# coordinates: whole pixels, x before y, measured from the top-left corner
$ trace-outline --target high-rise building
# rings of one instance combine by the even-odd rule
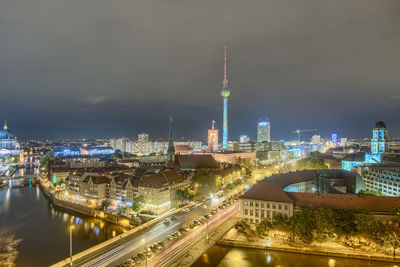
[[[228,145],[228,117],[227,110],[228,98],[230,95],[230,90],[228,89],[227,70],[227,54],[226,52],[227,46],[224,46],[224,76],[223,85],[221,93],[221,95],[223,98],[223,134],[222,147],[223,149],[227,149]]]
[[[320,145],[321,143],[321,136],[319,135],[313,135],[312,138],[312,144],[316,145]]]
[[[337,146],[338,138],[338,134],[336,133],[332,133],[331,136],[332,146],[336,147]]]
[[[213,121],[212,124],[212,129],[209,129],[208,132],[208,150],[214,152],[218,150],[218,131],[219,130],[215,129],[215,121]]]
[[[149,142],[149,134],[143,133],[139,134],[138,135],[138,142]]]
[[[267,121],[262,121],[258,122],[257,131],[257,142],[266,142],[264,141],[270,142],[270,123],[267,119]]]
[[[340,146],[342,147],[346,147],[348,142],[347,138],[340,138]]]
[[[246,135],[240,135],[239,141],[241,142],[239,143],[246,143],[250,141],[249,137]]]

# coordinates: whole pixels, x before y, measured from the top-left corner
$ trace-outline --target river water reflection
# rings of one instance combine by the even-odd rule
[[[362,267],[366,266],[389,267],[400,266],[400,264],[394,265],[396,264],[389,263],[369,261],[340,258],[335,258],[301,254],[278,252],[252,249],[234,248],[216,245],[215,245],[192,265],[192,267],[209,267],[213,266],[224,267],[233,267],[238,266],[242,267],[261,266],[301,267],[318,267],[322,266],[331,267]]]
[[[0,235],[7,236],[5,235],[14,234],[16,238],[22,238],[21,242],[17,247],[19,254],[15,262],[17,266],[48,266],[56,262],[69,256],[69,234],[68,229],[69,225],[75,225],[73,232],[73,248],[74,254],[106,240],[127,230],[126,229],[91,217],[53,207],[51,203],[46,199],[38,187],[27,187],[8,189],[0,189]]]

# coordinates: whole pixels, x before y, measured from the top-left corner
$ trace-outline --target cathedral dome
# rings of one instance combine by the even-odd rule
[[[16,140],[16,139],[15,135],[11,132],[7,130],[0,130],[0,140]]]
[[[0,140],[15,140],[17,139],[15,135],[10,131],[9,131],[6,123],[5,123],[3,128],[4,129],[0,130]]]
[[[386,124],[382,121],[378,121],[375,125],[374,129],[375,128],[381,129],[384,128],[382,129],[387,129]]]

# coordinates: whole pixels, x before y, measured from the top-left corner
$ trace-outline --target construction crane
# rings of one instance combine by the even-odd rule
[[[298,137],[298,143],[300,146],[300,139],[301,133],[306,132],[314,132],[318,130],[314,129],[303,130],[298,129],[292,132],[293,133],[297,133]]]

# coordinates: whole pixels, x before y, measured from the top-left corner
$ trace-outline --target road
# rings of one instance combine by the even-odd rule
[[[185,225],[189,224],[194,220],[203,215],[209,212],[209,210],[219,205],[217,201],[208,201],[204,203],[200,203],[188,213],[181,215],[176,215],[176,219],[172,220],[169,216],[170,224],[165,224],[162,222],[157,223],[146,229],[134,233],[129,241],[125,241],[110,251],[99,252],[96,257],[87,259],[78,263],[73,264],[76,266],[115,266],[126,261],[129,258],[144,250],[146,243],[142,240],[146,240],[148,246],[156,242],[165,240],[170,235]],[[207,208],[204,207],[206,204]]]
[[[213,208],[218,206],[221,202],[232,195],[239,193],[244,189],[245,185],[240,186],[226,191],[225,196],[217,200],[210,200],[199,205],[186,214],[180,215],[176,215],[176,219],[173,220],[169,217],[171,223],[167,224],[160,222],[153,225],[148,228],[143,229],[131,235],[128,240],[125,239],[118,242],[111,248],[96,252],[96,254],[74,262],[74,266],[83,266],[87,267],[96,266],[115,266],[124,262],[131,257],[143,251],[146,244],[144,240],[146,240],[148,246],[156,242],[165,240],[168,236],[186,225],[190,224],[194,220],[207,213]],[[251,179],[246,184],[250,186],[259,180],[269,175],[274,171],[270,168],[262,168],[254,171]],[[212,227],[220,225],[223,222],[216,220],[213,215],[208,225]],[[181,240],[186,240],[187,236],[191,236],[190,241],[196,240],[192,231]],[[169,247],[164,250],[171,252]],[[179,241],[177,246],[179,247],[182,243]],[[206,226],[202,225],[199,229],[202,229]],[[193,232],[199,233],[198,230]]]
[[[212,232],[238,213],[239,209],[239,204],[237,202],[220,211],[209,219],[207,223],[202,224],[199,228],[193,230],[188,233],[175,242],[170,246],[150,259],[147,266],[169,266],[178,259],[184,254],[188,251],[200,240],[206,236],[208,237],[208,232]]]

